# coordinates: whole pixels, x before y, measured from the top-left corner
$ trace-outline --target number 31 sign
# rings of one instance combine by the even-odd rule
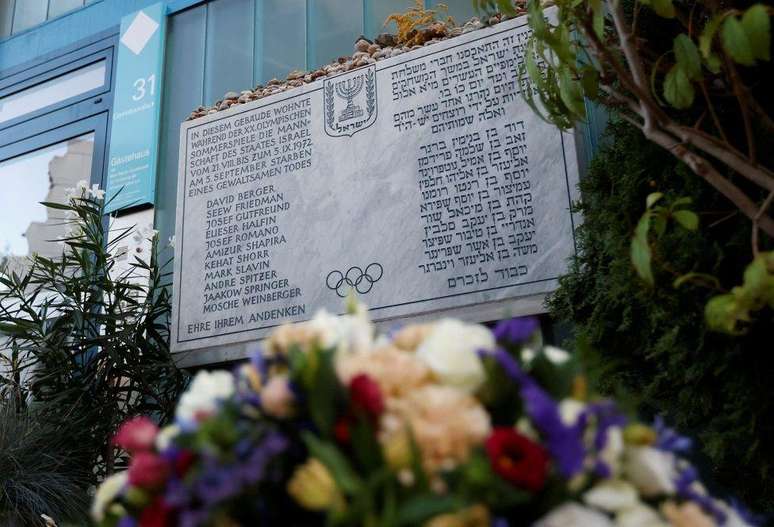
[[[108,213],[154,202],[158,154],[158,141],[161,95],[160,90],[163,68],[166,16],[164,3],[160,2],[122,18],[117,61],[114,104],[111,119],[111,133],[107,182]]]

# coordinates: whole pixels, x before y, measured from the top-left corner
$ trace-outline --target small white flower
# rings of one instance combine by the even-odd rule
[[[475,392],[484,382],[486,377],[482,362],[478,354],[480,350],[493,350],[496,345],[493,335],[486,327],[476,324],[467,324],[453,319],[443,319],[437,323],[432,331],[419,347],[416,352],[417,357],[429,367],[442,383],[459,388],[469,393]]]
[[[181,431],[180,426],[173,424],[165,427],[161,429],[157,435],[155,442],[156,448],[160,451],[166,450],[169,446],[171,442]]]
[[[526,366],[533,361],[537,355],[537,352],[533,349],[528,347],[524,347],[521,352],[522,361]]]
[[[559,412],[562,423],[568,426],[573,426],[577,423],[578,419],[587,406],[582,402],[576,399],[571,398],[567,398],[560,401],[559,406]]]
[[[100,189],[98,184],[93,184],[91,188],[90,193],[93,197],[99,200],[103,200],[105,195],[105,191],[101,189]]]
[[[168,240],[169,246],[174,249],[175,247],[176,239],[176,235],[172,235]]]
[[[83,196],[84,194],[89,192],[89,186],[88,182],[84,179],[77,182],[75,189],[79,196]]]
[[[413,471],[407,468],[403,468],[398,473],[398,479],[401,484],[405,487],[410,487],[414,485],[415,481],[415,477]]]
[[[623,470],[626,478],[635,485],[641,494],[646,497],[651,497],[661,495],[672,495],[676,491],[674,482],[677,477],[674,454],[646,446],[628,446],[625,451]]]
[[[97,522],[104,520],[106,508],[122,490],[128,481],[128,472],[120,472],[109,477],[98,487],[92,503],[91,512],[92,518]]]
[[[605,446],[599,454],[600,459],[608,466],[613,477],[618,477],[622,469],[622,461],[624,450],[624,442],[622,429],[618,426],[612,426],[607,429],[607,436]]]
[[[571,358],[570,354],[566,351],[557,347],[551,346],[546,346],[542,349],[543,353],[549,361],[556,365],[561,365],[567,362]]]
[[[533,527],[613,527],[612,523],[605,515],[598,511],[580,505],[575,503],[569,502],[558,507],[533,525]]]
[[[188,389],[181,397],[177,407],[176,416],[181,423],[196,423],[199,419],[207,417],[215,412],[222,401],[232,396],[235,390],[234,379],[229,371],[200,371],[195,377]]]
[[[625,481],[619,480],[604,480],[593,487],[583,495],[583,499],[586,504],[605,511],[613,513],[617,512],[621,510],[633,507],[639,503],[638,495],[636,490],[633,485]]]

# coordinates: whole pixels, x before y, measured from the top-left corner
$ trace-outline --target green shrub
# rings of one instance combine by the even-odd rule
[[[11,403],[0,404],[0,526],[44,526],[41,514],[45,514],[60,522],[64,520],[84,522],[89,499],[85,491],[90,479],[87,450],[74,444],[70,440],[74,431],[55,424],[40,414],[20,408]]]
[[[117,453],[110,441],[118,425],[136,414],[152,415],[162,422],[172,416],[177,397],[185,383],[185,374],[176,368],[169,350],[169,291],[164,286],[163,265],[157,261],[157,234],[152,230],[122,229],[108,242],[102,191],[88,189],[82,185],[67,204],[44,204],[65,213],[70,229],[61,257],[51,259],[34,254],[25,273],[0,273],[0,355],[10,360],[10,371],[0,371],[0,395],[12,396],[21,407],[29,400],[51,425],[78,432],[67,435],[72,448],[85,447],[89,454],[85,462],[92,484],[113,470]],[[129,255],[130,265],[121,272],[117,248],[126,243],[126,237],[145,236],[153,245],[148,261]]]
[[[689,283],[676,290],[672,284],[676,277],[691,271],[713,274],[727,288],[737,285],[752,257],[750,223],[733,206],[662,149],[645,139],[639,130],[625,124],[612,124],[607,133],[607,142],[595,158],[581,184],[582,202],[578,206],[585,220],[576,232],[580,255],[549,303],[555,317],[575,324],[575,346],[599,367],[597,373],[604,389],[610,392],[624,390],[647,412],[661,411],[674,424],[698,438],[719,483],[735,490],[753,507],[774,511],[774,410],[771,380],[774,376],[771,311],[760,313],[746,336],[734,337],[708,331],[704,316],[705,304],[719,291]],[[653,260],[655,288],[648,287],[636,275],[629,256],[630,240],[644,209],[647,194],[662,191],[669,200],[688,195],[702,221],[697,232],[671,228],[655,242]]]

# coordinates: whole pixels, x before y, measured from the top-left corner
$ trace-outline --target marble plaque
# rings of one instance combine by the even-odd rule
[[[172,346],[175,353],[255,341],[282,323],[308,320],[321,307],[335,313],[345,310],[345,297],[354,289],[376,322],[447,313],[464,308],[484,311],[493,304],[506,305],[515,313],[542,311],[540,298],[555,288],[575,250],[571,207],[578,176],[574,138],[539,119],[522,100],[517,72],[529,33],[525,16],[250,103],[182,124],[176,232]]]

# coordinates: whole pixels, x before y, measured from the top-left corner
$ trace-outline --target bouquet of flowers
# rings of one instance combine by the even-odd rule
[[[709,495],[692,467],[682,456],[692,444],[659,421],[650,426],[634,420],[612,401],[593,396],[576,359],[558,348],[539,345],[538,321],[530,317],[501,322],[493,329],[449,319],[429,324],[411,325],[377,337],[363,305],[352,305],[349,314],[338,317],[322,312],[307,322],[279,327],[264,343],[262,351],[233,371],[199,372],[178,404],[175,423],[160,430],[148,418],[136,418],[121,426],[114,443],[132,455],[128,471],[110,476],[97,491],[91,513],[102,527],[304,525],[396,527],[401,526],[456,527],[501,526],[576,527],[751,526],[750,516],[739,508]]]

